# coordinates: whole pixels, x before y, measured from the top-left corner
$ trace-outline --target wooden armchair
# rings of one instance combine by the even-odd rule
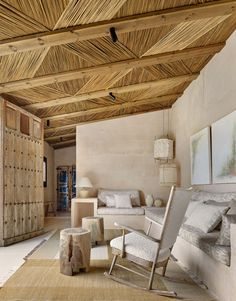
[[[179,189],[172,186],[167,205],[163,224],[161,232],[160,239],[156,239],[150,236],[151,222],[149,226],[146,234],[124,225],[116,224],[118,227],[123,229],[123,235],[112,240],[110,244],[112,248],[112,252],[114,256],[112,262],[109,272],[105,272],[105,276],[124,284],[134,287],[152,291],[160,295],[168,296],[172,297],[177,296],[175,292],[166,291],[154,289],[152,287],[153,285],[154,275],[156,268],[163,267],[163,276],[165,273],[166,269],[171,253],[172,248],[176,240],[180,228],[182,224],[187,207],[191,196],[189,190]],[[149,279],[148,286],[146,287],[140,287],[136,285],[112,275],[112,272],[115,265],[119,267]],[[150,273],[149,277],[141,273],[124,266],[116,263],[117,257],[119,256],[148,269]],[[125,235],[125,231],[131,232]]]

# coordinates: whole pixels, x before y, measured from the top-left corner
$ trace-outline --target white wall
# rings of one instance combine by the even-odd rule
[[[212,59],[209,63],[201,72],[200,76],[188,87],[183,95],[174,105],[172,109],[172,133],[176,140],[176,153],[177,161],[181,167],[181,185],[191,185],[190,162],[190,151],[189,144],[190,136],[236,109],[236,32],[234,32],[228,40],[226,45],[223,50]],[[236,191],[236,184],[218,184],[216,185],[208,185],[202,186],[203,189],[215,191]]]
[[[157,197],[167,198],[169,190],[168,188],[160,188],[159,184],[158,163],[155,162],[153,156],[153,145],[155,136],[159,137],[163,135],[163,112],[152,112],[143,114],[105,121],[98,122],[85,125],[77,126],[77,176],[88,176],[95,187],[126,189],[138,189],[146,193],[152,194]],[[167,123],[168,112],[165,110],[165,119]],[[167,130],[167,124],[164,129]]]

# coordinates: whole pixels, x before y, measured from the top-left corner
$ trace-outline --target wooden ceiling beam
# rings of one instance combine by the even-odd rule
[[[51,143],[51,146],[55,147],[53,146],[59,146],[64,145],[69,143],[70,144],[77,142],[76,141],[76,139],[72,139],[72,140],[63,141],[55,143]]]
[[[83,111],[68,113],[52,116],[48,117],[44,117],[44,119],[52,121],[68,118],[71,118],[82,117],[95,114],[111,112],[117,110],[126,109],[134,106],[159,102],[164,102],[168,101],[175,100],[181,96],[182,94],[178,93],[174,94],[173,94],[161,96],[153,98],[144,99],[144,100],[131,101],[120,104],[112,104],[108,106],[103,106],[98,108],[90,109]]]
[[[75,137],[76,135],[75,131],[74,133],[64,134],[58,136],[54,136],[46,137],[43,139],[48,142],[49,142],[63,138],[68,138]]]
[[[114,27],[118,36],[123,33],[145,29],[153,28],[173,24],[206,18],[226,15],[230,15],[235,11],[236,1],[222,0],[210,2],[200,4],[157,11],[116,19],[72,27],[64,29],[47,32],[28,35],[22,37],[12,38],[1,41],[0,48],[0,56],[42,48],[76,42],[86,40],[99,38],[110,35],[109,28]]]
[[[174,84],[176,81],[176,85],[183,83],[187,81],[191,81],[197,78],[198,73],[194,73],[192,74],[182,75],[163,79],[141,83],[130,85],[112,88],[90,92],[85,93],[73,96],[65,97],[43,102],[36,103],[23,106],[24,109],[29,110],[35,110],[47,108],[55,106],[64,105],[72,103],[99,98],[108,96],[110,92],[115,93],[125,93],[142,90],[147,89],[157,88],[158,86],[162,86],[170,84]]]
[[[76,142],[70,142],[72,143],[68,143],[60,146],[53,146],[54,150],[61,149],[61,148],[65,148],[69,147],[76,146]]]
[[[124,104],[115,105],[113,106],[113,111],[118,110],[130,108],[134,107],[136,108],[144,105],[153,104],[159,104],[159,108],[154,110],[163,109],[165,109],[170,108],[172,104],[181,94],[174,94],[170,95],[167,95],[149,99],[145,99],[137,101],[122,103]],[[80,125],[94,122],[98,121],[111,119],[115,117],[110,117],[112,118],[104,118],[96,120],[89,121],[78,123],[70,124],[62,126],[49,128],[45,128],[44,131],[45,134],[53,133],[55,131],[65,130],[69,129],[74,128],[78,125]],[[125,114],[117,116],[114,118],[123,117],[131,114]],[[96,109],[92,109],[87,111],[88,114],[94,114],[94,112],[92,113],[90,112]],[[104,114],[108,110],[104,108],[100,108],[104,110]],[[103,112],[100,109],[99,113]],[[141,113],[143,112],[138,112]]]
[[[117,72],[123,70],[127,70],[131,68],[144,67],[159,64],[169,63],[177,61],[205,55],[212,55],[220,51],[224,47],[225,43],[216,43],[218,44],[206,45],[208,46],[190,48],[184,49],[180,51],[175,51],[158,54],[149,56],[145,56],[140,58],[134,58],[117,62],[104,64],[101,65],[83,68],[79,70],[70,71],[36,77],[31,79],[24,79],[0,84],[0,93],[5,93],[25,89],[29,89],[35,87],[61,82],[68,81],[81,78],[92,75],[110,72]]]

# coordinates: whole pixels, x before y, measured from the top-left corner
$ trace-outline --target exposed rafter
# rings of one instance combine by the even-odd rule
[[[169,94],[171,95],[166,95],[153,98],[145,99],[137,101],[131,101],[121,104],[111,104],[111,105],[87,110],[83,111],[68,113],[57,115],[55,115],[50,117],[46,117],[43,119],[52,120],[58,120],[66,118],[73,118],[91,115],[93,114],[106,113],[111,112],[117,110],[126,109],[134,106],[154,103],[158,102],[160,103],[175,100],[182,95],[180,94]]]
[[[200,19],[212,17],[232,14],[235,9],[236,1],[220,0],[216,2],[210,2],[202,4],[194,5],[182,8],[176,8],[165,10],[156,11],[148,13],[127,17],[85,25],[78,26],[61,30],[56,30],[49,32],[42,33],[24,36],[24,37],[8,39],[1,42],[0,47],[0,56],[6,55],[18,52],[20,52],[58,45],[103,37],[109,35],[109,28],[114,27],[116,30],[117,34],[139,30],[157,27]]]
[[[30,79],[26,79],[0,84],[0,93],[4,93],[41,86],[59,82],[67,81],[82,78],[91,75],[103,73],[108,72],[117,72],[123,70],[127,70],[131,68],[142,67],[150,66],[156,64],[161,64],[174,62],[180,60],[187,59],[199,56],[208,55],[212,55],[220,51],[224,47],[225,43],[220,43],[201,47],[197,47],[184,49],[180,51],[174,51],[155,55],[147,56],[139,58],[134,58],[122,61],[100,65],[91,67],[83,68],[79,70],[70,71],[47,75],[34,78]]]
[[[41,109],[55,106],[60,105],[64,105],[77,102],[108,96],[109,92],[116,93],[125,93],[147,89],[151,89],[170,84],[173,85],[177,85],[183,83],[187,81],[191,81],[197,78],[198,73],[193,73],[195,74],[190,74],[167,78],[159,80],[146,82],[143,83],[124,86],[113,88],[85,93],[75,96],[71,96],[52,100],[44,102],[36,103],[24,106],[24,109],[30,110],[35,109]]]
[[[62,138],[70,138],[75,137],[76,133],[75,132],[73,133],[68,134],[64,134],[57,136],[47,137],[46,136],[45,141],[50,142],[61,139]]]
[[[76,143],[76,139],[70,139],[72,140],[68,140],[54,143],[50,144],[54,147],[57,146],[62,146],[63,145]]]
[[[125,103],[119,105],[119,108],[114,108],[114,111],[118,111],[120,110],[134,107],[135,108],[150,104],[156,104],[160,105],[157,108],[153,109],[145,110],[145,112],[148,111],[153,111],[170,108],[172,104],[176,99],[177,98],[173,96],[175,95],[171,95],[168,97],[166,96],[161,97],[154,99],[146,99],[134,102]],[[103,120],[107,120],[120,117],[123,117],[127,115],[140,114],[144,112],[142,111],[135,113],[132,112],[127,114],[121,114],[118,116],[110,117],[108,118],[98,119],[91,121],[87,121],[78,123],[55,127],[49,128],[45,128],[44,132],[46,133],[44,134],[49,134],[54,132],[61,131],[74,128],[77,126],[75,125],[80,125],[99,121]],[[167,99],[164,101],[164,97]]]

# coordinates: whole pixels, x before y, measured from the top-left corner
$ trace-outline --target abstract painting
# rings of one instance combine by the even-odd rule
[[[190,143],[191,165],[191,182],[193,185],[202,184],[210,184],[211,182],[211,163],[210,140],[210,127],[206,127],[197,133],[191,136],[190,139]]]
[[[212,124],[212,155],[213,177],[213,183],[236,183],[236,110],[230,114]]]

